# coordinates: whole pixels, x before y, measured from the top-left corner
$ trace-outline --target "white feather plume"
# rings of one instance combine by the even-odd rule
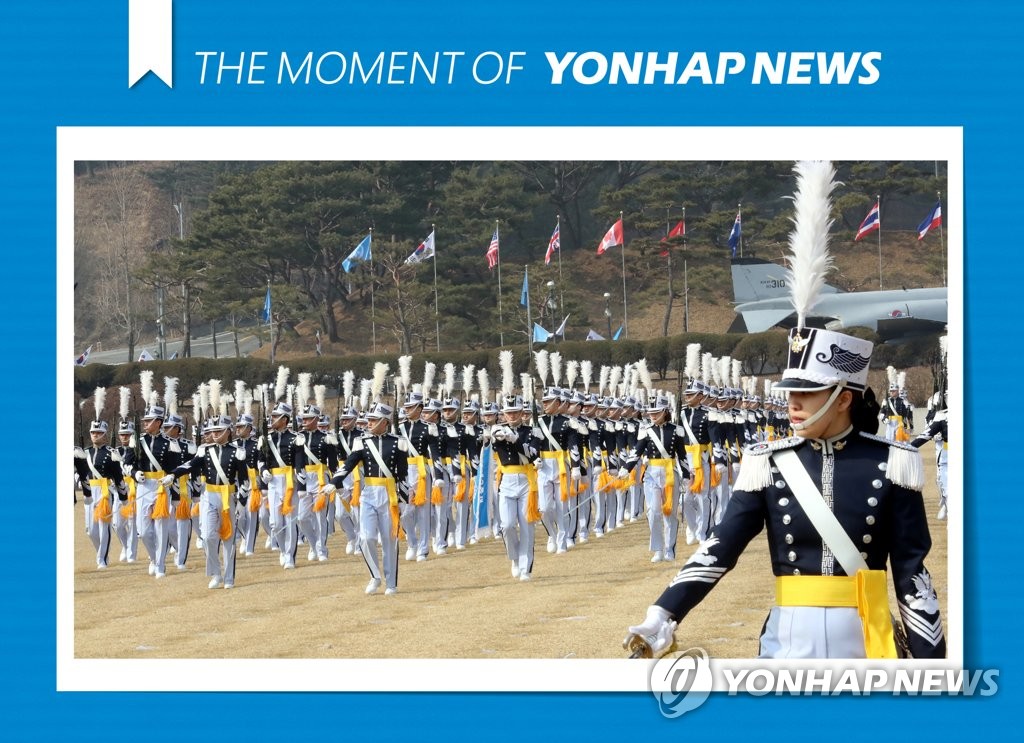
[[[939,342],[941,362],[944,367],[947,363],[948,351],[948,336],[944,335],[939,337]]]
[[[510,395],[514,393],[515,385],[515,379],[513,369],[513,352],[509,350],[504,350],[499,353],[499,363],[502,375],[501,390],[503,395]]]
[[[584,387],[584,391],[589,393],[589,389],[592,383],[593,367],[593,363],[589,360],[584,360],[580,362],[580,369],[582,381]]]
[[[611,368],[609,379],[609,386],[608,391],[610,396],[618,396],[618,387],[622,377],[623,370],[621,366],[616,365]]]
[[[706,384],[710,384],[712,382],[713,374],[713,370],[715,363],[713,354],[709,352],[705,352],[702,356],[701,377],[702,381]]]
[[[462,394],[464,398],[468,400],[473,388],[475,366],[471,364],[463,366],[462,371]]]
[[[640,385],[650,394],[653,389],[653,381],[648,369],[646,358],[643,358],[638,361],[636,366],[639,377]]]
[[[684,373],[688,379],[696,379],[700,377],[700,363],[701,345],[698,343],[689,343],[686,348],[686,357]]]
[[[360,390],[359,401],[360,411],[365,411],[367,410],[370,398],[372,382],[370,379],[360,379]]]
[[[906,371],[899,371],[897,375],[897,384],[900,390],[904,390],[906,387]]]
[[[534,352],[535,363],[538,377],[543,387],[547,386],[547,380],[549,373],[549,352],[545,349]]]
[[[140,395],[144,405],[148,404],[153,388],[153,380],[154,374],[153,370],[144,370],[140,372]]]
[[[566,384],[569,389],[573,389],[577,378],[578,378],[579,367],[579,363],[576,359],[567,361],[565,366],[566,372],[565,379],[566,377]]]
[[[773,382],[768,379],[764,379],[764,397],[768,398],[772,396],[772,392]]]
[[[449,362],[444,365],[444,381],[443,385],[444,391],[444,397],[450,397],[454,389],[455,384],[456,370],[454,363]]]
[[[227,416],[229,409],[229,403],[233,401],[233,396],[229,394],[222,394],[220,405],[218,412],[219,416]]]
[[[197,390],[191,397],[192,402],[193,418],[197,421],[203,416],[204,412],[202,408],[201,397],[199,390]]]
[[[276,382],[274,390],[274,402],[278,401],[286,393],[287,387],[287,382],[290,371],[287,367],[282,365],[278,367]]]
[[[599,373],[598,395],[604,396],[609,386],[611,368],[606,365],[601,365]]]
[[[254,399],[253,393],[251,389],[245,389],[243,393],[242,413],[246,415],[252,416],[252,411]]]
[[[562,358],[561,353],[556,351],[549,354],[549,361],[551,368],[552,381],[555,386],[560,386],[561,382],[562,363]]]
[[[742,361],[738,359],[732,359],[732,386],[737,389],[742,389],[741,387]]]
[[[897,384],[897,372],[894,366],[889,365],[886,370],[887,374],[887,380],[890,387]]]
[[[476,371],[477,379],[477,385],[480,392],[480,400],[485,403],[490,402],[490,382],[488,372],[486,368],[482,368]]]
[[[533,388],[533,380],[529,373],[524,372],[520,375],[523,400],[527,404],[532,404],[534,399]]]
[[[95,412],[95,420],[98,420],[102,417],[106,399],[106,387],[95,387],[93,399]]]
[[[300,408],[308,404],[310,399],[311,394],[312,374],[308,372],[300,372],[298,376],[297,390],[298,406]]]
[[[174,377],[165,377],[164,380],[165,385],[163,397],[165,410],[167,414],[177,414],[178,410],[178,401],[177,392],[178,378]]]
[[[355,373],[350,370],[346,370],[343,375],[342,391],[343,393],[343,401],[344,405],[351,405],[353,401],[355,378]]]
[[[242,413],[242,406],[244,402],[246,390],[246,383],[242,380],[236,379],[234,383],[234,391],[233,398],[235,406],[236,414]]]
[[[208,381],[209,395],[209,402],[212,409],[212,414],[216,415],[220,414],[221,398],[221,381],[217,379],[212,379]]]
[[[411,373],[412,355],[404,355],[399,357],[398,362],[399,372],[399,376],[402,388],[402,394],[409,392],[411,384]]]
[[[127,420],[129,415],[130,402],[131,396],[131,388],[123,386],[119,388],[119,415],[121,420]]]
[[[376,362],[374,366],[373,375],[371,385],[371,396],[373,400],[378,400],[383,392],[385,380],[389,371],[389,364],[382,362]]]
[[[326,407],[326,385],[320,384],[313,387],[315,402],[318,408],[322,411],[324,411]]]
[[[285,390],[285,402],[292,405],[293,409],[298,407],[296,391],[297,387],[295,384],[287,384]]]
[[[797,314],[797,328],[803,328],[807,317],[818,301],[826,276],[833,266],[829,251],[829,231],[833,221],[831,217],[831,194],[836,185],[834,168],[829,161],[799,161],[794,165],[797,187],[794,197],[794,228],[789,238],[790,256],[786,279],[790,286],[792,303]]]
[[[436,365],[430,361],[425,363],[422,387],[424,396],[429,397],[432,393],[433,385],[436,372]]]
[[[159,394],[156,390],[152,390],[150,394],[150,398],[148,402],[148,407],[154,407],[159,404],[160,398]]]
[[[719,359],[718,377],[719,379],[719,387],[727,387],[731,385],[731,373],[732,365],[730,356],[724,356]]]

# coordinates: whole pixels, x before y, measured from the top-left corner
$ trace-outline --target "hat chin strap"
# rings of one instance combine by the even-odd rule
[[[845,387],[845,382],[840,382],[836,387],[824,405],[813,415],[801,423],[794,423],[790,425],[797,434],[816,422],[829,410]]]

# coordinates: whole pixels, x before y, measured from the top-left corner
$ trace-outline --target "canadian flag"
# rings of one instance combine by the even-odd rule
[[[611,227],[604,236],[597,249],[597,254],[601,255],[610,248],[623,245],[623,228],[622,219],[620,218]]]

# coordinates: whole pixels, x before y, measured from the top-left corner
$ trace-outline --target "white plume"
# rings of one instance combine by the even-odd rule
[[[889,365],[886,370],[888,383],[890,387],[897,384],[897,372],[894,366]]]
[[[906,371],[900,371],[897,376],[897,384],[900,390],[904,390],[906,387]]]
[[[178,403],[177,390],[178,378],[174,377],[164,377],[165,384],[164,393],[164,406],[167,414],[178,414]]]
[[[575,360],[569,360],[566,364],[566,384],[568,388],[573,389],[578,376],[579,362]]]
[[[192,403],[193,417],[198,423],[199,418],[203,416],[203,414],[200,391],[198,391],[191,396]]]
[[[734,388],[741,389],[741,385],[742,361],[738,359],[732,359],[732,385]]]
[[[242,413],[242,406],[245,400],[246,384],[243,380],[236,379],[234,385],[234,391],[233,398],[235,406],[236,415]]]
[[[726,387],[731,386],[731,367],[732,369],[731,358],[728,356],[722,356],[719,360],[718,374],[720,387]]]
[[[618,396],[618,386],[622,377],[622,367],[617,365],[612,367],[610,374],[608,391],[610,396]]]
[[[454,389],[456,372],[455,365],[450,362],[445,364],[444,369],[444,381],[443,385],[444,393],[443,397],[450,397]]]
[[[625,364],[622,371],[623,372],[622,381],[618,392],[618,396],[623,397],[632,389],[632,384],[634,369],[632,364]]]
[[[274,402],[280,400],[287,390],[287,382],[290,371],[287,367],[282,365],[278,368],[274,394]]]
[[[798,187],[794,198],[794,229],[789,238],[790,256],[786,279],[790,285],[792,303],[797,314],[797,328],[803,328],[807,317],[818,301],[827,273],[832,269],[832,262],[829,252],[829,231],[832,224],[831,213],[831,193],[837,184],[834,180],[835,170],[829,161],[798,161],[794,167]]]
[[[551,368],[552,379],[554,386],[560,386],[561,383],[562,359],[560,352],[552,352],[549,356],[549,360]]]
[[[436,365],[430,361],[425,363],[422,387],[424,396],[429,397],[432,393],[434,379],[436,372]]]
[[[696,379],[700,377],[700,361],[701,345],[698,343],[689,343],[686,348],[686,357],[684,373],[689,379]]]
[[[321,384],[313,386],[314,396],[317,407],[322,411],[324,411],[326,407],[326,385]]]
[[[243,396],[242,413],[247,415],[252,416],[252,412],[254,397],[253,393],[251,389],[244,389]]]
[[[297,393],[298,403],[297,408],[301,408],[308,404],[311,394],[312,374],[308,372],[302,372],[298,374]]]
[[[773,382],[768,379],[764,379],[764,397],[768,398],[772,396],[772,390]]]
[[[350,370],[346,370],[343,375],[343,384],[342,388],[343,392],[343,405],[351,405],[353,400],[352,399],[354,393],[355,373]]]
[[[129,413],[131,394],[131,388],[123,386],[119,388],[119,415],[122,420],[127,420]]]
[[[488,372],[486,368],[482,368],[476,371],[477,377],[477,385],[480,391],[480,395],[481,401],[485,403],[490,402],[490,382]]]
[[[534,353],[537,374],[543,387],[547,386],[547,380],[549,372],[549,352],[546,350],[539,350]]]
[[[589,360],[584,360],[580,362],[580,366],[582,381],[584,387],[584,391],[589,393],[589,389],[592,382],[593,366],[592,362]]]
[[[606,365],[602,365],[599,372],[599,378],[598,395],[603,396],[609,385],[611,368]]]
[[[404,355],[399,357],[398,361],[399,373],[402,389],[402,394],[409,392],[411,383],[411,371],[412,355]]]
[[[360,392],[359,401],[360,411],[366,411],[368,407],[371,391],[372,381],[368,379],[360,379]]]
[[[150,394],[150,398],[148,402],[148,407],[153,407],[159,404],[160,398],[159,394],[156,390],[152,390]]]
[[[152,390],[153,390],[153,382],[154,372],[151,370],[144,370],[140,372],[140,394],[144,405],[148,405]]]
[[[293,406],[293,409],[297,407],[296,396],[296,384],[287,384],[285,390],[285,401],[289,404]]]
[[[640,385],[647,390],[649,395],[653,389],[653,382],[647,366],[646,358],[643,358],[638,361],[636,366],[639,377]]]
[[[98,420],[102,417],[106,399],[106,387],[95,387],[93,399],[95,412],[95,420]]]
[[[939,337],[939,342],[941,362],[944,367],[947,363],[948,349],[948,335],[944,335]]]
[[[713,354],[709,352],[704,352],[702,358],[701,379],[705,384],[709,384],[712,382],[714,362]]]
[[[462,367],[462,393],[464,398],[468,400],[473,387],[475,366],[471,364]]]
[[[212,409],[212,414],[216,415],[220,414],[221,400],[221,381],[217,379],[212,379],[208,381],[209,397],[209,402]]]
[[[524,403],[530,404],[534,401],[533,380],[529,373],[523,373],[520,375],[522,392]]]
[[[385,382],[389,369],[389,364],[382,362],[376,362],[374,366],[373,375],[371,385],[371,396],[373,400],[378,400],[383,392]]]
[[[501,390],[503,395],[510,395],[514,393],[515,383],[513,368],[513,353],[509,350],[504,350],[499,353],[499,363],[502,375]]]
[[[233,401],[233,396],[229,394],[224,394],[221,398],[218,414],[222,416],[227,416],[229,408],[229,403]]]

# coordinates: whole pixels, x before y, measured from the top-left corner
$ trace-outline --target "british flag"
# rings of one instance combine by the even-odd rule
[[[499,237],[498,228],[496,227],[491,239],[486,255],[489,269],[494,269],[499,261]]]
[[[545,256],[545,265],[549,264],[554,253],[560,250],[560,224],[556,223],[556,225],[550,239]]]

